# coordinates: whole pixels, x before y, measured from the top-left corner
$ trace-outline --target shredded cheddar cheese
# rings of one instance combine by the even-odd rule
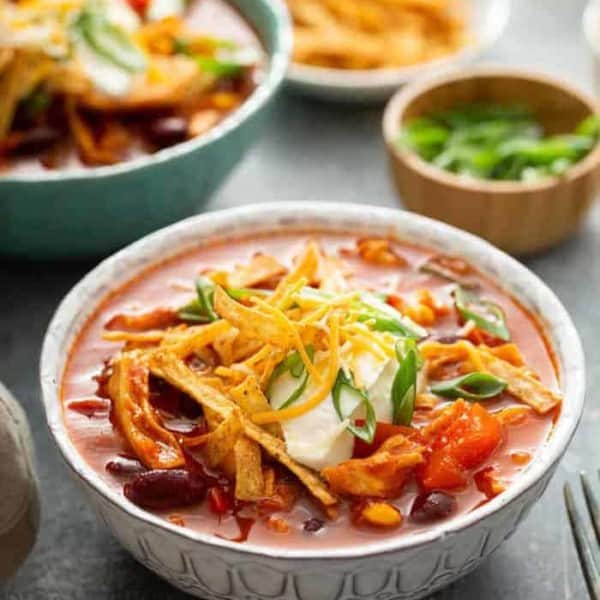
[[[268,411],[256,414],[252,416],[253,422],[260,425],[288,420],[301,416],[314,408],[324,400],[330,392],[334,384],[338,374],[340,362],[339,355],[339,316],[334,312],[330,319],[329,350],[327,361],[326,375],[315,392],[307,401],[300,405],[295,405],[279,411]]]

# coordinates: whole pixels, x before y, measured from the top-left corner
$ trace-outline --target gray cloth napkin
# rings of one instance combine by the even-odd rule
[[[14,574],[29,553],[35,541],[39,525],[40,512],[38,491],[33,462],[33,448],[30,431],[24,412],[6,388],[0,384],[0,481],[2,485],[0,496],[0,581],[4,581]]]

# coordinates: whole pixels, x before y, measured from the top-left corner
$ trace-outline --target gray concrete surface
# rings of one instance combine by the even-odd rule
[[[96,520],[67,473],[46,431],[38,397],[37,364],[43,332],[59,299],[93,265],[89,263],[36,264],[0,262],[0,377],[21,400],[29,416],[35,436],[44,505],[42,528],[35,550],[14,581],[0,590],[0,598],[8,600],[66,599],[177,600],[185,598],[133,560]],[[600,403],[595,392],[600,386],[600,330],[598,300],[600,293],[600,207],[596,207],[580,236],[547,254],[526,261],[528,265],[556,291],[571,313],[582,336],[587,354],[589,395],[585,417],[575,439],[546,494],[517,533],[477,571],[435,596],[435,600],[566,600],[587,598],[562,505],[562,483],[583,468],[596,473],[600,462]],[[394,206],[396,201],[388,179],[380,135],[380,109],[344,108],[283,96],[264,137],[212,201],[210,209],[260,201],[297,200],[330,200]],[[516,0],[510,29],[489,58],[505,64],[530,66],[562,77],[591,90],[591,66],[579,28],[584,0]]]

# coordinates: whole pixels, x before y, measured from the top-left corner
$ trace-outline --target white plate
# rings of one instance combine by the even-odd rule
[[[468,5],[469,20],[467,25],[469,33],[474,40],[472,44],[447,57],[409,67],[356,71],[292,64],[288,71],[286,80],[289,90],[321,99],[341,102],[356,103],[383,101],[387,99],[402,85],[421,77],[427,77],[476,59],[498,41],[508,24],[511,7],[511,0],[469,0]]]

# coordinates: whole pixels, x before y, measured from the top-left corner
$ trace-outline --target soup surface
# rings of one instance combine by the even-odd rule
[[[0,37],[0,169],[0,175],[51,169],[68,170],[119,163],[203,135],[244,102],[261,81],[266,56],[257,35],[236,9],[224,0],[193,0],[188,3],[172,0],[78,0],[68,3],[52,0],[48,2],[16,2],[0,7],[0,29],[7,34]],[[54,41],[51,46],[45,36],[50,35]]]
[[[71,439],[82,456],[107,484],[137,504],[181,526],[235,540],[271,546],[337,548],[415,532],[473,510],[507,488],[531,462],[551,432],[561,404],[553,357],[534,317],[497,286],[466,263],[417,246],[377,239],[357,240],[353,235],[309,232],[241,239],[199,248],[155,266],[105,299],[79,335],[70,353],[62,384],[64,416]]]

